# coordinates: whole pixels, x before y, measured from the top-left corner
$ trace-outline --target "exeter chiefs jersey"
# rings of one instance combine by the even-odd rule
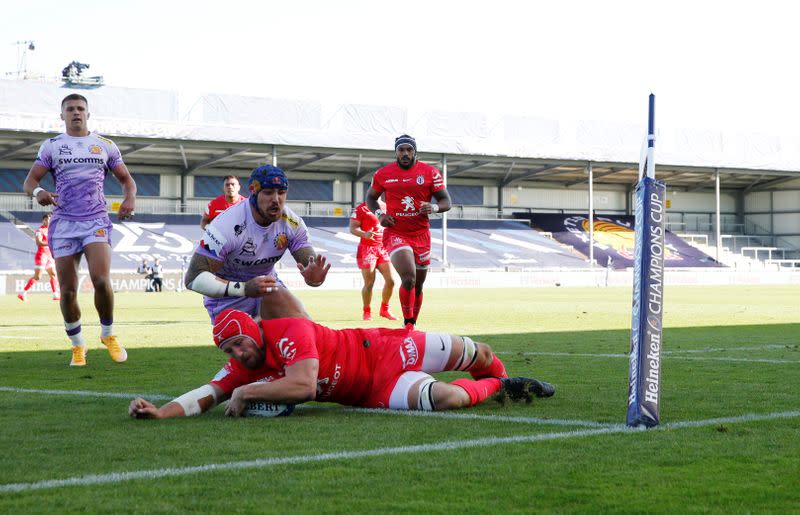
[[[43,142],[38,152],[35,164],[48,168],[53,175],[58,196],[53,211],[53,221],[59,218],[76,221],[93,219],[108,215],[103,186],[108,171],[123,163],[120,152],[113,141],[92,133],[83,137],[74,137],[64,133]]]
[[[379,193],[385,193],[386,213],[392,216],[396,222],[392,230],[402,233],[413,233],[430,229],[429,216],[419,211],[421,202],[429,202],[434,192],[444,190],[443,178],[437,169],[425,163],[418,161],[409,170],[405,170],[395,162],[380,169],[373,176],[372,189]]]
[[[206,226],[205,232],[196,250],[198,254],[223,263],[223,267],[215,274],[230,281],[246,281],[256,276],[274,274],[274,266],[288,249],[292,253],[303,247],[311,247],[307,228],[303,220],[290,209],[285,207],[281,218],[265,227],[257,224],[253,218],[249,202],[241,202],[224,211]]]

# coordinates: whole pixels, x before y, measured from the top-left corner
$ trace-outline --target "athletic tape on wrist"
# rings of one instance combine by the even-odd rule
[[[194,291],[210,297],[217,298],[227,296],[244,296],[244,284],[237,282],[224,282],[211,272],[203,271],[189,284],[189,288]]]
[[[440,209],[438,204],[431,204],[431,209],[432,213],[438,213]]]
[[[39,192],[45,191],[46,190],[42,187],[37,187],[33,190],[32,195],[33,196],[31,197],[36,198]]]
[[[210,407],[217,405],[217,397],[216,392],[210,384],[206,384],[196,389],[182,395],[172,401],[182,406],[185,416],[193,416],[201,414],[203,411],[199,401],[209,396],[212,396],[214,402]]]

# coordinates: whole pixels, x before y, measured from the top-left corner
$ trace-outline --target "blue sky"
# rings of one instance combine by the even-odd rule
[[[651,90],[657,95],[657,124],[666,127],[726,128],[735,130],[774,133],[793,129],[800,111],[800,81],[795,52],[800,48],[800,35],[788,2],[692,1],[483,1],[409,0],[398,2],[345,0],[329,1],[151,1],[126,2],[75,0],[69,2],[45,0],[4,4],[0,28],[0,72],[16,72],[20,55],[16,41],[34,40],[37,49],[26,54],[29,73],[55,77],[72,59],[91,64],[87,74],[102,74],[109,85],[175,90],[190,94],[212,92],[317,100],[328,103],[363,103],[417,108],[524,114],[559,119],[598,119],[644,123],[647,96]]]

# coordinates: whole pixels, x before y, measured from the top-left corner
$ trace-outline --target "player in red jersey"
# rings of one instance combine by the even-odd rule
[[[238,177],[231,175],[224,177],[223,194],[210,201],[201,219],[200,226],[203,229],[217,216],[230,207],[246,199],[239,194],[240,188]]]
[[[361,291],[363,304],[363,320],[372,320],[370,303],[376,275],[376,268],[384,278],[384,286],[382,292],[382,301],[379,312],[379,316],[392,320],[397,319],[389,310],[389,303],[394,285],[390,265],[390,259],[382,243],[383,229],[374,213],[372,213],[363,201],[353,212],[349,224],[349,229],[352,234],[360,238],[357,253],[357,264],[362,274],[364,281],[364,285]],[[385,203],[379,202],[380,208],[385,210]]]
[[[416,143],[412,136],[402,135],[395,140],[396,162],[379,169],[374,175],[371,188],[366,193],[366,204],[378,217],[382,226],[386,227],[383,239],[384,245],[401,280],[399,294],[405,325],[416,325],[423,298],[423,287],[430,262],[430,231],[429,214],[447,212],[451,207],[450,197],[445,187],[443,177],[436,168],[417,160]],[[386,198],[386,211],[381,210],[377,202],[382,193]]]
[[[60,295],[55,267],[55,262],[48,246],[48,230],[52,213],[45,213],[42,218],[42,224],[35,234],[35,240],[37,247],[37,251],[34,258],[35,267],[33,276],[29,279],[22,292],[17,296],[22,302],[26,301],[26,294],[35,283],[41,279],[41,273],[43,269],[49,274],[51,288],[53,295],[53,300],[60,300]]]
[[[254,401],[292,405],[313,400],[360,407],[428,411],[454,409],[476,405],[500,390],[513,400],[531,400],[533,396],[550,397],[556,392],[552,384],[528,378],[508,378],[503,364],[488,345],[457,335],[382,328],[334,330],[305,319],[291,318],[265,320],[257,323],[245,312],[229,309],[217,315],[213,329],[214,341],[231,358],[210,383],[182,395],[159,408],[143,398],[132,399],[128,413],[135,418],[166,418],[199,414],[228,399],[225,415],[238,416],[245,414],[246,404]],[[448,370],[468,372],[471,378],[463,378],[447,383],[436,380],[429,374]]]

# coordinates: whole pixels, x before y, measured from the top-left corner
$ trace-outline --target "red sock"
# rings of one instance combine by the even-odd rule
[[[51,276],[50,281],[51,289],[54,294],[58,292],[58,283],[57,283],[55,278]]]
[[[486,378],[478,380],[473,380],[462,378],[449,383],[464,388],[470,399],[470,405],[473,406],[483,401],[500,390],[501,386],[500,380],[495,378]]]
[[[418,293],[416,293],[416,297],[414,306],[413,315],[413,319],[417,319],[420,311],[423,300],[423,292],[421,291]]]
[[[484,377],[498,377],[507,378],[508,376],[503,363],[493,352],[492,354],[493,360],[487,367],[479,369],[472,369],[468,372],[476,379]]]
[[[414,317],[415,297],[415,289],[408,290],[401,285],[399,289],[399,295],[401,306],[402,311],[404,318],[410,319]]]
[[[387,303],[381,303],[380,310],[382,312],[387,312],[389,309],[389,304]]]
[[[26,285],[25,284],[24,291],[26,291],[27,292],[35,283],[36,282],[34,278],[30,278]]]

